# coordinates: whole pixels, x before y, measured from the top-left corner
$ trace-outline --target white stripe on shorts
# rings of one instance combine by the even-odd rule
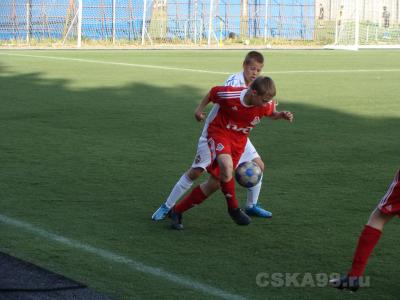
[[[380,207],[384,206],[387,202],[389,198],[392,193],[394,188],[397,184],[399,182],[399,178],[400,170],[398,170],[396,175],[387,192],[381,200],[379,204],[379,208]]]

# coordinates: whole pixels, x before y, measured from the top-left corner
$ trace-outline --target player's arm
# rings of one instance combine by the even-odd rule
[[[269,111],[267,107],[267,111],[266,115],[272,119],[275,120],[282,119],[286,120],[290,122],[293,122],[294,116],[292,112],[288,111],[277,111],[275,107],[279,104],[274,100],[269,103],[270,107],[269,106],[270,110]]]
[[[275,120],[282,119],[286,120],[290,122],[293,122],[294,116],[290,111],[275,111],[268,117]]]
[[[200,122],[204,120],[206,118],[206,114],[204,111],[205,107],[207,106],[210,101],[210,93],[208,93],[203,99],[197,107],[195,111],[195,116],[196,120]]]

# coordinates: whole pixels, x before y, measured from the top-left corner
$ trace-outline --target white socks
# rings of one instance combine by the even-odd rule
[[[184,173],[175,185],[172,190],[165,203],[168,208],[172,208],[175,204],[182,196],[184,194],[190,189],[194,182]],[[263,177],[261,177],[260,182],[252,188],[247,188],[247,202],[246,206],[251,207],[257,204],[259,195],[260,195]]]
[[[252,207],[252,206],[257,204],[261,189],[262,184],[263,174],[258,184],[253,187],[247,189],[247,202],[246,206],[248,207]]]
[[[165,203],[165,204],[168,208],[172,208],[179,199],[180,199],[182,195],[188,191],[191,187],[193,183],[193,181],[184,173],[181,177],[177,183],[176,183],[171,192]]]

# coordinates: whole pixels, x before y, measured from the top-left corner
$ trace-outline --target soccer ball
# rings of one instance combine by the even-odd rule
[[[236,181],[242,186],[248,188],[255,186],[261,179],[262,173],[262,172],[260,168],[256,163],[252,161],[247,161],[249,162],[244,162],[240,164],[239,165],[236,169],[235,174]]]

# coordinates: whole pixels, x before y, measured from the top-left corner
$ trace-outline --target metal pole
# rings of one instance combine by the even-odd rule
[[[79,4],[78,15],[77,32],[77,47],[80,48],[81,46],[82,27],[82,23],[83,7],[83,0],[79,0],[78,2]]]
[[[31,9],[32,5],[31,0],[28,0],[26,4],[26,39],[27,44],[31,43],[30,42],[31,26]]]
[[[113,0],[112,3],[112,43],[115,44],[115,39],[116,27],[115,29],[116,21],[116,0]]]
[[[329,21],[331,21],[332,15],[332,0],[329,0]]]
[[[341,26],[342,25],[341,22],[340,7],[340,1],[338,1],[337,6],[336,18],[335,27],[335,40],[334,44],[336,45],[338,44],[339,32],[340,28],[339,25],[339,21]]]
[[[359,8],[360,8],[359,1],[361,0],[355,0],[355,46],[357,50],[359,46],[359,37],[360,23],[360,19]]]
[[[377,16],[379,27],[383,26],[382,25],[382,10],[383,8],[382,1],[378,0],[378,8],[376,10]]]
[[[188,38],[190,41],[191,31],[192,31],[191,28],[192,28],[191,23],[193,21],[192,16],[192,9],[193,3],[192,5],[192,0],[188,0],[188,10],[187,15],[188,13],[187,20],[187,24]]]
[[[268,14],[268,9],[269,1],[267,0],[265,0],[265,12],[264,29],[264,42],[268,41],[267,40],[267,30]]]
[[[143,13],[142,32],[142,40],[141,45],[144,45],[145,41],[146,22],[146,14],[147,4],[147,0],[143,0],[143,6],[144,4]]]
[[[208,35],[208,46],[210,46],[211,42],[211,37],[212,25],[212,21],[213,17],[212,19],[213,9],[213,0],[210,0],[209,18]]]
[[[361,19],[361,20],[365,20],[366,18],[366,1],[365,0],[361,0],[363,1],[363,13]]]
[[[197,1],[199,0],[194,0],[194,42],[196,46],[197,42],[197,8],[198,10]]]

